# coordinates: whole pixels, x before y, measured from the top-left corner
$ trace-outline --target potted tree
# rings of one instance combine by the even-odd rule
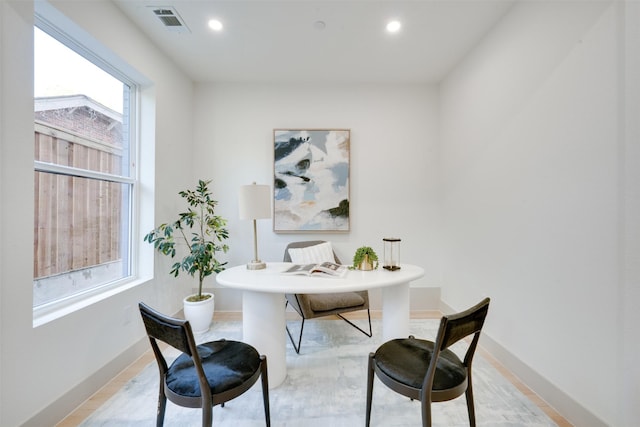
[[[186,211],[178,214],[178,219],[171,223],[165,223],[152,230],[144,237],[144,241],[154,245],[155,249],[160,253],[174,258],[177,253],[176,245],[184,245],[189,249],[181,260],[172,265],[170,272],[176,278],[182,270],[193,277],[197,275],[199,284],[197,294],[187,296],[183,301],[185,318],[190,321],[193,331],[197,333],[205,332],[209,329],[214,309],[214,296],[210,293],[203,293],[203,282],[205,277],[223,270],[226,262],[222,263],[215,257],[218,252],[226,253],[229,248],[223,241],[230,237],[226,228],[227,221],[215,213],[215,208],[218,202],[214,200],[211,192],[208,187],[210,181],[199,180],[197,187],[193,190],[186,190],[179,192],[180,196],[186,199],[188,206]]]
[[[352,269],[356,269],[368,271],[370,270],[377,269],[378,265],[378,257],[375,251],[370,247],[366,246],[362,246],[356,250],[353,258],[353,262]]]

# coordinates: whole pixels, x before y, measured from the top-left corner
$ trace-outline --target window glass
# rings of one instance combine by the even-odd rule
[[[34,33],[34,123],[35,179],[34,268],[34,307],[52,303],[122,281],[131,275],[130,245],[132,209],[135,184],[132,163],[134,151],[131,143],[132,103],[135,86],[121,78],[114,77],[114,72],[98,60],[87,60],[91,55],[74,42],[53,31],[56,38],[35,26]]]

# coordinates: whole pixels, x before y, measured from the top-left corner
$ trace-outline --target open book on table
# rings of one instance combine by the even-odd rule
[[[300,264],[295,264],[283,272],[283,274],[294,275],[298,274],[312,276],[312,275],[325,276],[344,277],[348,271],[348,267],[346,266],[330,262],[324,262],[317,264],[308,264],[304,265]]]

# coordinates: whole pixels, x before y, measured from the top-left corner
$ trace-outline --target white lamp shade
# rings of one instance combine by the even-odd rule
[[[242,186],[240,189],[239,200],[239,215],[240,219],[249,219],[247,220],[271,218],[271,200],[272,196],[269,185],[259,185],[255,184]]]

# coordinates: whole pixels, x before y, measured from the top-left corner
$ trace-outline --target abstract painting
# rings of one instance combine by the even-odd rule
[[[350,130],[342,129],[335,130],[327,129],[275,129],[274,134],[274,232],[317,232],[321,231],[346,232],[350,230],[349,213],[350,134]]]

